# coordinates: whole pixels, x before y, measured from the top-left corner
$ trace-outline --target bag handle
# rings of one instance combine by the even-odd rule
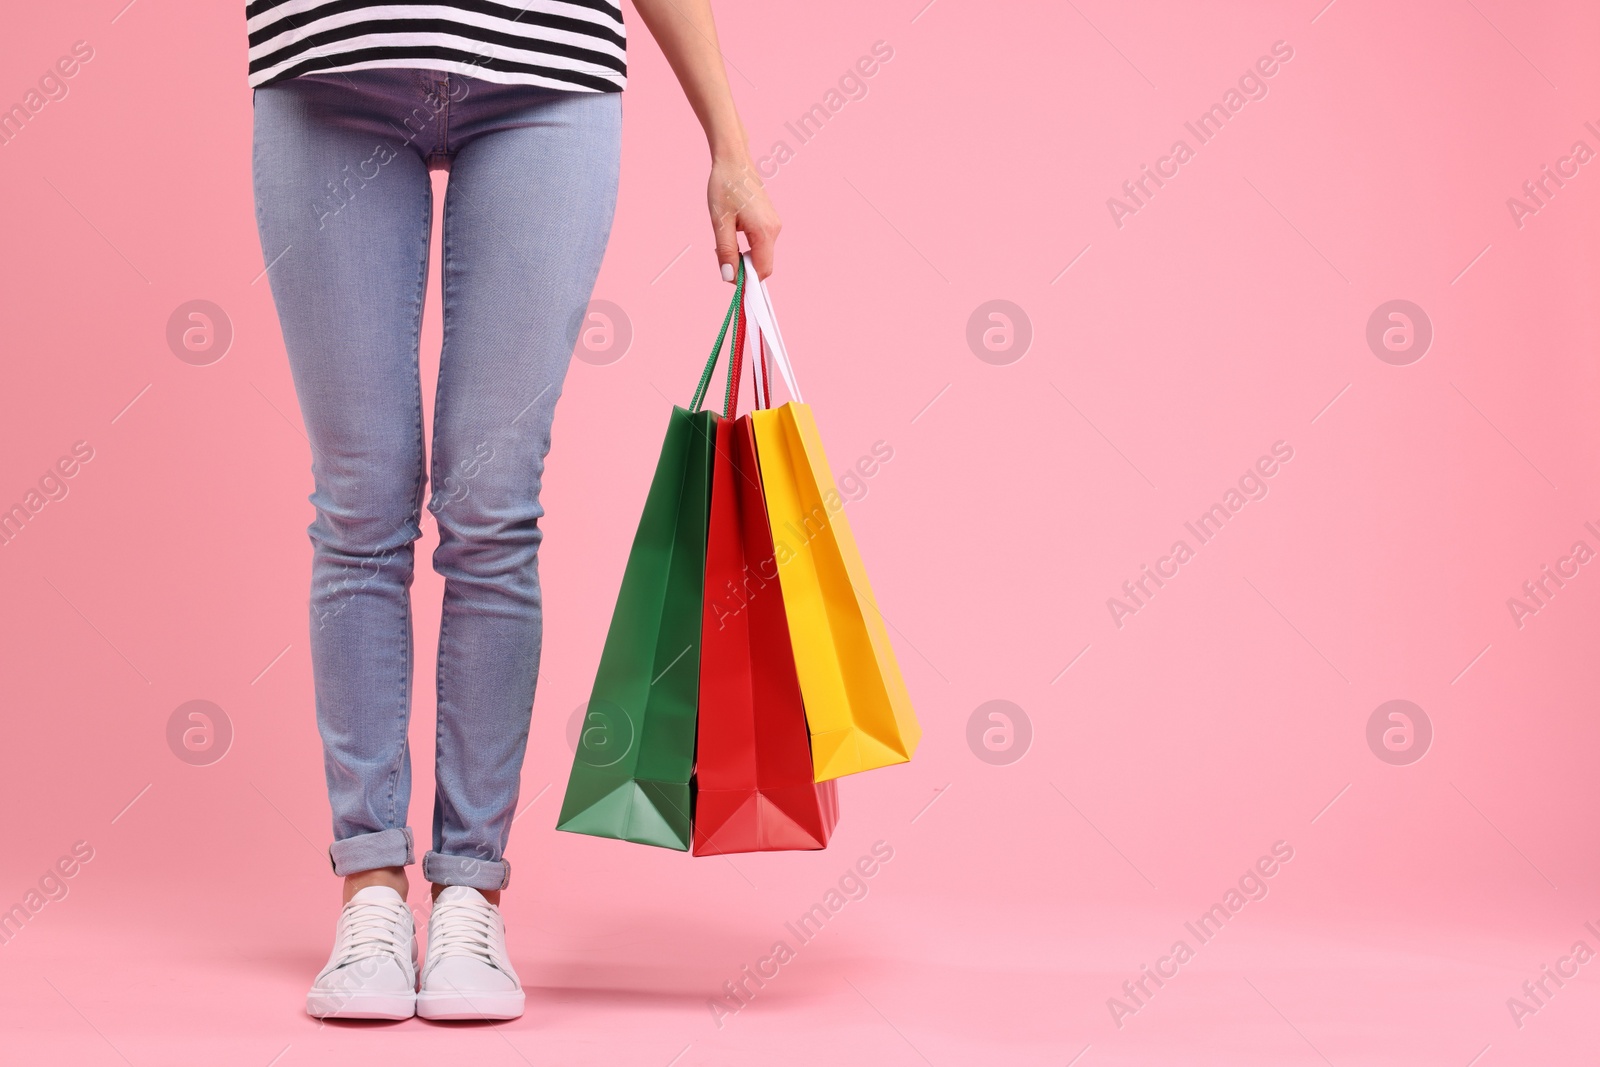
[[[753,331],[747,343],[750,353],[751,374],[756,408],[766,409],[771,407],[770,373],[769,362],[770,350],[765,338],[757,331]]]
[[[746,289],[746,279],[745,264],[741,261],[736,279],[735,291],[695,391],[690,408],[690,412],[698,412],[701,408],[722,349],[724,340],[735,315],[740,309]],[[742,320],[736,328],[733,343],[730,347],[729,387],[725,395],[724,414],[730,412],[736,390],[736,367],[742,364],[742,358],[737,349],[744,332],[744,324]]]
[[[723,417],[729,419],[735,418],[741,377],[745,360],[745,349],[747,341],[747,321],[741,310],[737,318],[733,340],[730,349],[730,364],[727,375],[724,394]]]
[[[756,273],[748,252],[741,255],[740,274],[746,277],[741,308],[749,317],[759,342],[762,359],[752,360],[752,367],[757,371],[759,406],[770,406],[770,395],[765,378],[765,356],[769,354],[777,367],[791,398],[797,402],[804,402],[796,380],[768,293]]]

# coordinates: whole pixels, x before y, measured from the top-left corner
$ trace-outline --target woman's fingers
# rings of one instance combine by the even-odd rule
[[[772,273],[774,262],[774,246],[782,224],[749,160],[736,163],[714,162],[708,189],[708,197],[715,239],[716,253],[724,281],[734,281],[740,256],[737,232],[744,232],[758,277],[764,279]]]
[[[770,218],[747,223],[741,227],[744,231],[750,248],[750,253],[758,278],[764,280],[773,272],[775,243],[782,224],[773,214]]]
[[[739,251],[736,237],[737,215],[731,210],[714,211],[713,222],[717,260],[718,259],[723,280],[730,283],[735,280]]]

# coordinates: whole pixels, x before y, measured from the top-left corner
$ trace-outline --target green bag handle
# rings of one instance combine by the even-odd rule
[[[711,352],[705,365],[691,403],[690,412],[698,412],[701,408],[731,323],[742,302],[745,278],[744,260],[741,256],[735,283],[735,291]],[[730,350],[727,389],[725,393],[724,415],[728,417],[737,383],[735,374],[739,366],[737,338]]]

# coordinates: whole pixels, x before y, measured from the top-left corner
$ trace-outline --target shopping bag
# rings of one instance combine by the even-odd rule
[[[703,609],[693,854],[824,848],[839,817],[836,783],[814,781],[809,738],[761,484],[750,417],[717,419]],[[736,358],[724,414],[734,415],[744,337],[742,315],[734,343]]]
[[[764,395],[750,416],[786,618],[809,734],[816,782],[910,760],[922,735],[898,664],[826,458],[810,407],[802,401],[770,301],[746,256],[747,275],[742,303],[749,319],[753,369],[763,394],[767,393],[766,356],[776,365],[792,400],[774,408]]]
[[[743,290],[742,277],[689,409],[673,406],[659,460],[628,559],[587,709],[557,826],[561,830],[687,851],[691,840],[691,780],[694,768],[699,685],[702,599],[716,413],[699,410]]]

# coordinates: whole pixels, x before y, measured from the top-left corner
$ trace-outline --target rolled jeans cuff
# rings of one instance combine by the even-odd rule
[[[335,875],[346,876],[374,869],[406,866],[415,862],[412,833],[409,826],[362,834],[333,842],[328,851]]]
[[[500,890],[508,887],[510,866],[506,860],[493,861],[476,858],[447,855],[430,850],[423,856],[422,869],[425,880],[436,885],[460,885],[482,890]]]

